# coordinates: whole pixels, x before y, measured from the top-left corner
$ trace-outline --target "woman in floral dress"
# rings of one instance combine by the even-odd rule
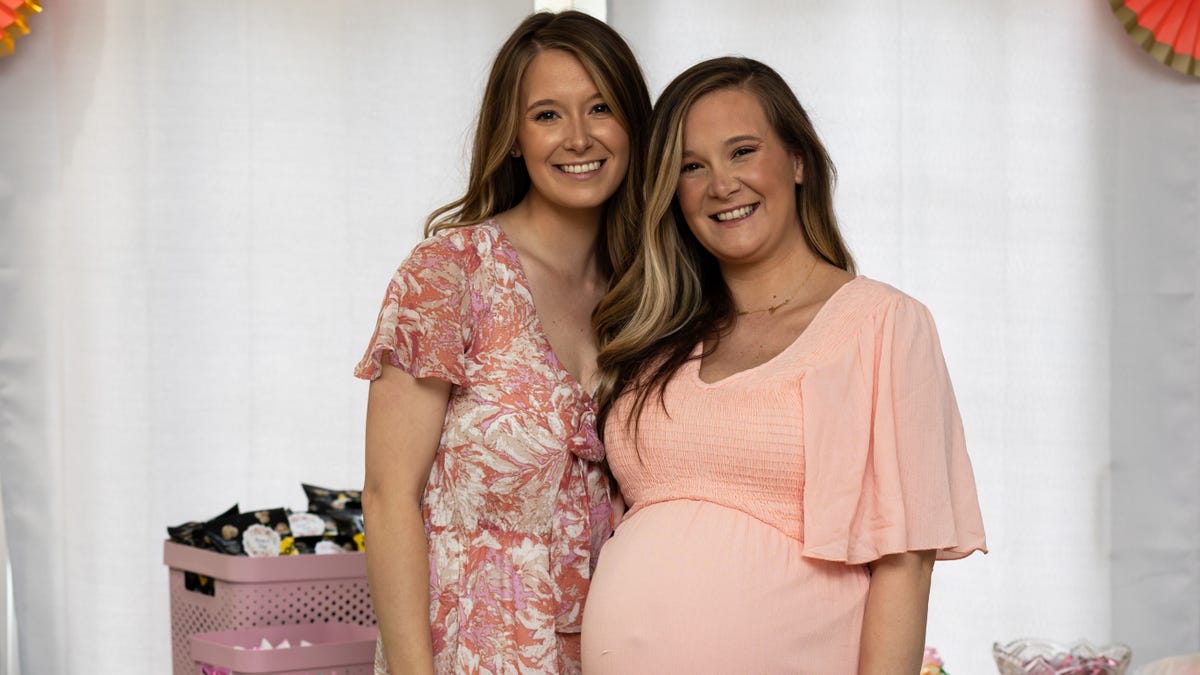
[[[604,23],[577,12],[528,16],[500,49],[486,87],[475,137],[470,178],[466,196],[434,212],[426,223],[427,239],[417,246],[390,281],[370,346],[354,374],[371,382],[367,413],[364,503],[369,579],[381,633],[375,671],[402,673],[579,672],[579,631],[585,597],[600,545],[611,533],[611,509],[591,394],[596,367],[590,317],[614,270],[626,266],[640,204],[642,133],[649,115],[649,98],[640,69],[626,43]]]

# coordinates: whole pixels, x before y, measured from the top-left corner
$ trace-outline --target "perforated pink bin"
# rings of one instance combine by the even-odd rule
[[[199,670],[191,656],[190,638],[193,634],[229,631],[254,627],[337,622],[369,626],[377,624],[367,585],[365,553],[352,553],[256,558],[231,556],[165,541],[164,562],[169,568],[169,577],[174,675],[193,675]],[[214,579],[212,596],[187,590],[184,584],[185,570]]]
[[[210,633],[199,633],[191,636],[191,653],[194,663],[192,673],[202,673],[204,665],[210,666],[209,672],[226,672],[237,675],[372,675],[377,630],[372,627],[341,623],[262,627]],[[291,646],[284,649],[254,650],[264,639],[274,646],[286,639]],[[311,646],[301,646],[301,640],[309,642]]]

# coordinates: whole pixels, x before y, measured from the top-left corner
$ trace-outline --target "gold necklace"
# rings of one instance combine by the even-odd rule
[[[817,265],[817,260],[814,259],[813,263],[798,286],[782,301],[774,305],[765,308],[750,310],[741,310],[736,312],[736,316],[743,316],[756,313],[765,312],[772,315],[778,310],[788,304],[805,285],[811,276]]]

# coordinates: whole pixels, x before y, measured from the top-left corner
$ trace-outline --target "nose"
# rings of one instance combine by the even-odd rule
[[[710,178],[708,182],[708,189],[709,195],[715,198],[723,200],[728,198],[735,193],[740,190],[741,184],[739,180],[734,176],[724,167],[714,167],[710,172]]]
[[[570,122],[567,130],[567,136],[563,146],[570,150],[577,151],[581,151],[586,150],[591,147],[593,141],[590,132],[589,120],[585,117],[577,117]]]

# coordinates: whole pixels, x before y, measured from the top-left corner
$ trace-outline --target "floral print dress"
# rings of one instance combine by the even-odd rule
[[[435,377],[452,383],[441,439],[424,494],[422,509],[429,545],[432,640],[437,673],[579,673],[579,630],[589,581],[600,546],[612,530],[607,478],[598,465],[604,454],[595,430],[595,407],[588,393],[559,363],[542,328],[517,252],[495,221],[443,231],[419,244],[390,281],[371,344],[355,371],[357,377],[374,380],[380,374],[383,360],[417,377]],[[381,648],[377,654],[376,673],[388,673]]]

